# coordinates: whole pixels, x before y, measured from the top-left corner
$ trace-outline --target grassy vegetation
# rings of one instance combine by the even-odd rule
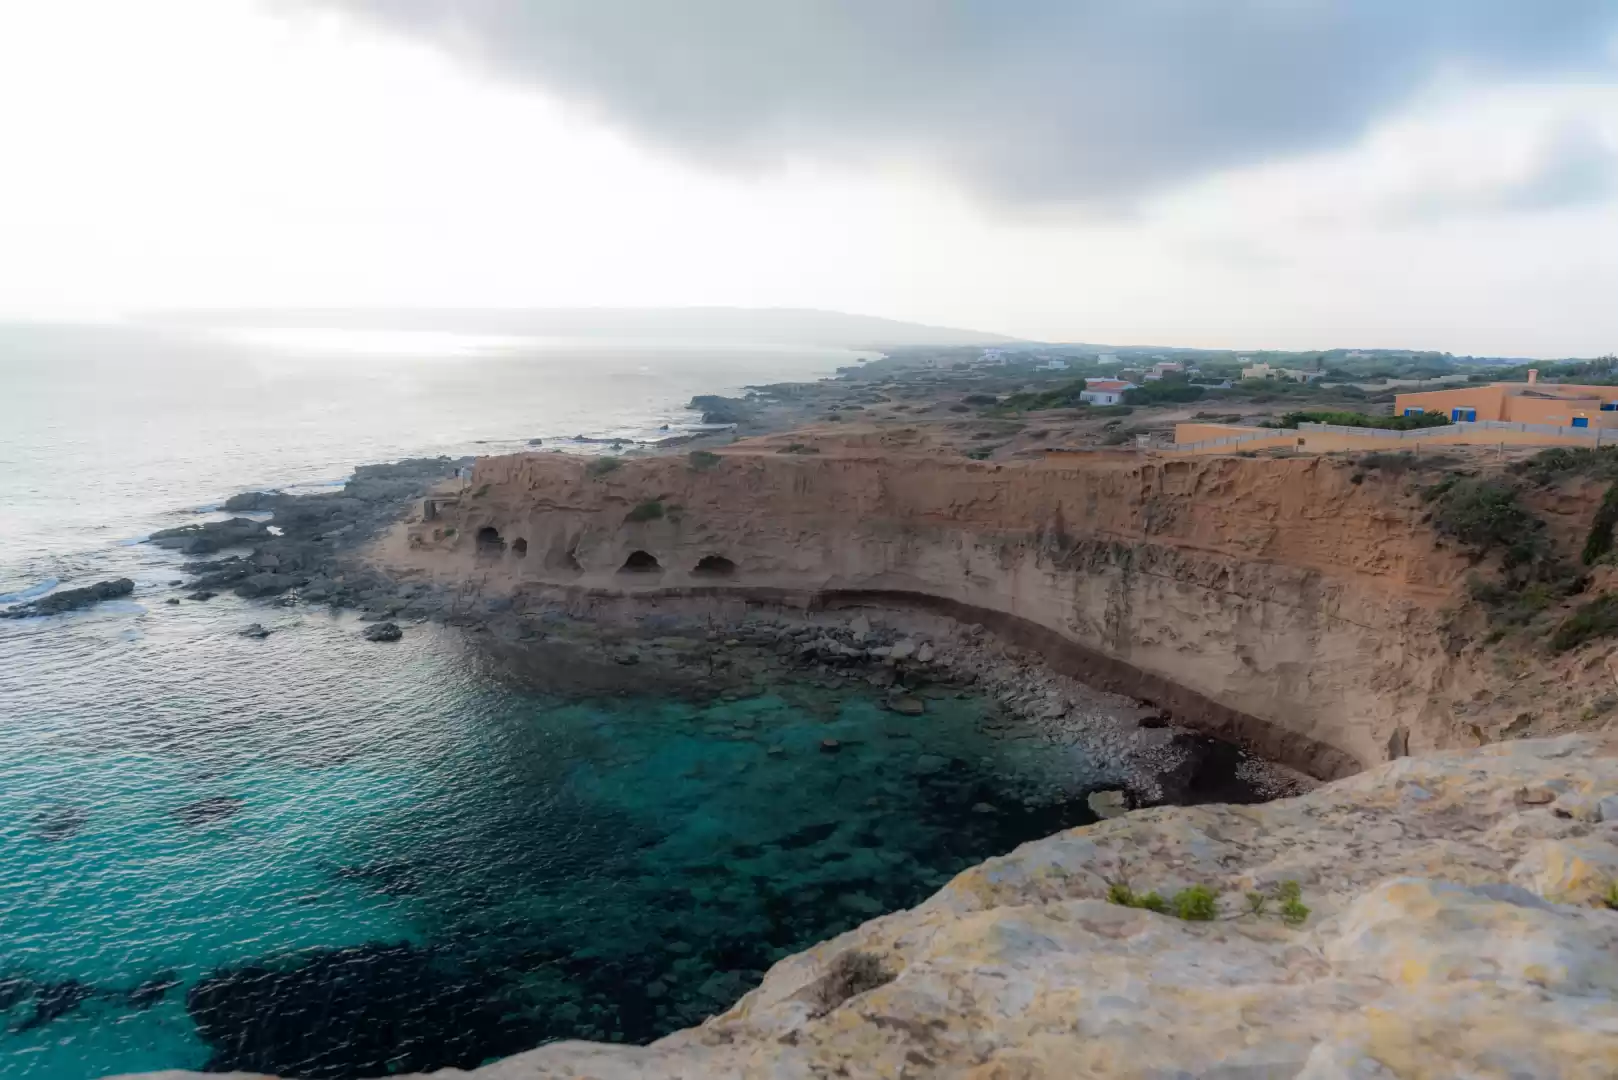
[[[819,454],[821,450],[817,447],[811,446],[801,443],[795,442],[783,447],[777,452],[784,454],[795,454],[804,455]]]
[[[611,456],[604,456],[593,459],[586,467],[586,474],[592,477],[598,477],[605,476],[622,466],[622,459]]]
[[[650,500],[639,503],[629,511],[625,518],[626,522],[644,522],[662,519],[665,513],[665,508],[660,500]]]
[[[1551,649],[1560,652],[1575,648],[1589,641],[1618,635],[1618,594],[1607,593],[1581,606],[1558,626],[1551,638]]]
[[[688,461],[691,468],[697,471],[704,471],[717,465],[721,460],[720,456],[712,452],[704,450],[694,450],[688,456]]]

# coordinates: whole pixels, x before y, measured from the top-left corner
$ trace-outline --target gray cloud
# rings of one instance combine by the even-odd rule
[[[1040,0],[321,0],[441,45],[477,63],[592,105],[639,137],[723,164],[767,162],[791,155],[860,161],[894,156],[945,169],[977,190],[1006,199],[1119,202],[1211,171],[1350,140],[1449,64],[1497,78],[1525,74],[1618,76],[1610,52],[1618,26],[1618,0]]]

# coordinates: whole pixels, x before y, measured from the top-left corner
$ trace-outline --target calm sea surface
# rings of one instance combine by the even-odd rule
[[[66,616],[0,622],[0,1076],[63,1080],[167,1067],[238,1068],[333,1078],[471,1065],[561,1037],[646,1041],[728,1007],[777,958],[927,895],[965,865],[1076,820],[1073,804],[1039,805],[1021,791],[1047,790],[1033,746],[978,699],[932,700],[925,726],[882,710],[873,695],[790,682],[735,701],[685,702],[645,691],[585,700],[512,685],[456,630],[416,627],[395,647],[363,643],[351,618],[317,608],[270,609],[223,595],[209,604],[166,605],[181,559],[137,541],[152,530],[199,519],[231,493],[264,486],[308,490],[341,482],[355,464],[407,456],[499,452],[576,434],[647,437],[695,419],[679,407],[693,394],[825,375],[854,357],[838,350],[676,347],[409,334],[213,334],[120,328],[0,327],[0,604],[122,574],[138,582],[133,597]],[[275,628],[265,641],[237,635],[253,620]]]

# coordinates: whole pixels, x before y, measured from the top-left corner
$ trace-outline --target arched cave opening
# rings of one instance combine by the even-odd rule
[[[505,547],[504,541],[495,527],[491,526],[485,526],[478,529],[475,535],[477,547],[481,550],[499,550]]]
[[[656,557],[645,551],[637,549],[629,554],[621,568],[621,572],[656,572],[661,570],[660,564]]]
[[[695,566],[693,573],[698,575],[709,576],[732,576],[736,570],[736,564],[731,560],[721,555],[708,555],[701,558]]]
[[[511,549],[516,557],[521,558],[527,554],[528,546],[526,538],[518,537],[512,541]]]

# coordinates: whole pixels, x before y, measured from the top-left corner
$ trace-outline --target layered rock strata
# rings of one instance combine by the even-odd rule
[[[842,451],[808,454],[733,449],[714,455],[633,460],[607,468],[555,453],[482,458],[465,490],[435,499],[375,553],[391,571],[514,598],[743,596],[814,606],[858,604],[922,608],[988,626],[1002,637],[1037,649],[1055,669],[1100,687],[1160,703],[1182,718],[1319,777],[1342,776],[1387,757],[1392,744],[1410,752],[1475,742],[1446,708],[1457,676],[1445,635],[1446,610],[1461,593],[1470,562],[1461,552],[1439,546],[1403,480],[1373,476],[1355,483],[1344,464],[1318,458],[1157,460],[1133,455],[1061,455],[1008,463]]]

